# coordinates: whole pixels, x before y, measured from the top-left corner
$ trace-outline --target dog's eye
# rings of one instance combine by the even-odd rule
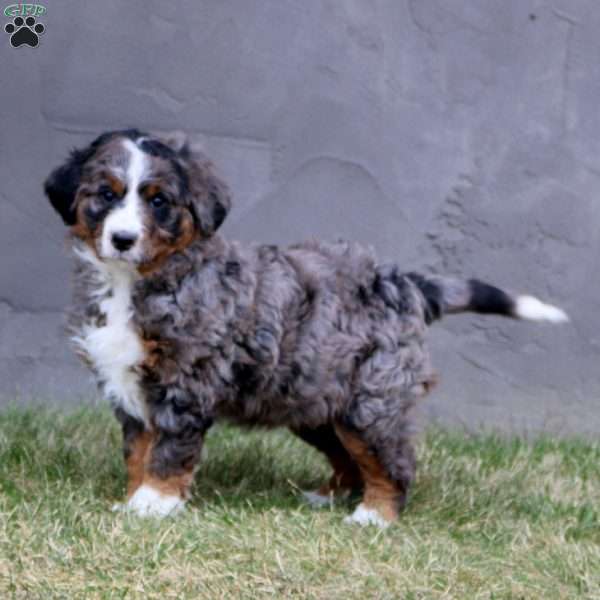
[[[102,187],[99,191],[99,195],[107,202],[113,202],[116,198],[116,194],[108,187]]]
[[[168,201],[166,197],[162,194],[161,193],[157,193],[149,199],[149,202],[152,207],[157,209],[162,207],[166,205]]]

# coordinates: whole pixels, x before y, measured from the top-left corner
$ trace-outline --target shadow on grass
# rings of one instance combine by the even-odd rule
[[[477,435],[431,429],[419,443],[419,471],[404,517],[425,524],[432,522],[443,523],[454,538],[477,535],[493,541],[506,534],[505,520],[526,522],[532,525],[563,521],[567,539],[591,539],[600,542],[600,518],[597,500],[600,494],[600,445],[577,439],[565,440],[542,437],[532,440],[486,434]],[[0,412],[0,491],[14,507],[38,497],[58,503],[68,495],[85,496],[100,507],[122,498],[126,484],[119,426],[109,411],[86,408],[68,413],[39,409],[12,408]],[[220,424],[209,432],[193,490],[192,504],[220,506],[234,509],[251,505],[254,509],[291,508],[303,505],[298,490],[317,488],[329,475],[329,467],[320,455],[286,430],[241,429]]]
[[[0,462],[3,466],[0,476],[0,487],[15,503],[31,498],[34,489],[59,488],[64,493],[85,486],[96,498],[113,501],[122,497],[127,482],[122,456],[120,427],[108,410],[93,410],[88,408],[66,413],[51,410],[11,408],[0,412]],[[193,490],[193,502],[227,503],[233,506],[246,503],[250,497],[253,503],[263,506],[287,506],[299,504],[298,490],[318,487],[329,474],[329,468],[318,454],[286,430],[242,429],[226,425],[217,425],[208,432]]]

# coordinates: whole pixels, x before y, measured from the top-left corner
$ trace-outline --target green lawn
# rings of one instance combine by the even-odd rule
[[[316,512],[300,502],[299,489],[316,487],[329,472],[321,457],[286,432],[249,432],[222,426],[211,431],[192,500],[185,514],[159,522],[111,512],[112,503],[121,498],[125,483],[118,428],[108,411],[88,410],[67,414],[15,409],[0,413],[0,598],[50,599],[55,598],[384,598],[495,598],[600,598],[600,444],[576,440],[557,441],[477,436],[433,430],[423,436],[419,445],[419,475],[409,505],[398,524],[384,531],[343,525],[342,520],[352,507],[351,502]]]

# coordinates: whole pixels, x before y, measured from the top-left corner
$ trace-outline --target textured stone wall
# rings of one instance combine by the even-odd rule
[[[349,237],[375,246],[383,260],[396,260],[404,267],[486,278],[509,288],[536,293],[565,307],[574,319],[568,327],[546,327],[492,318],[453,316],[431,330],[431,345],[443,382],[426,404],[426,415],[449,423],[502,428],[594,433],[600,432],[600,280],[597,267],[600,247],[600,4],[595,0],[162,0],[97,1],[46,1],[45,30],[38,48],[12,48],[5,33],[0,46],[0,400],[86,402],[95,396],[86,373],[76,364],[61,333],[61,311],[68,301],[68,262],[61,223],[42,197],[41,181],[72,147],[86,142],[104,129],[132,126],[154,130],[183,129],[203,144],[233,188],[235,206],[224,233],[246,240],[287,243],[311,236],[326,238]]]

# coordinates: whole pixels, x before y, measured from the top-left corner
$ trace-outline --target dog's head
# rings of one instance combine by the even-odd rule
[[[162,263],[167,257],[187,247],[194,239],[211,237],[225,219],[230,207],[230,196],[224,183],[216,177],[208,160],[202,155],[191,150],[182,138],[160,139],[135,130],[106,132],[85,148],[73,151],[66,163],[52,172],[45,183],[45,191],[52,205],[75,236],[89,245],[101,261],[123,261],[134,265],[142,272]]]

